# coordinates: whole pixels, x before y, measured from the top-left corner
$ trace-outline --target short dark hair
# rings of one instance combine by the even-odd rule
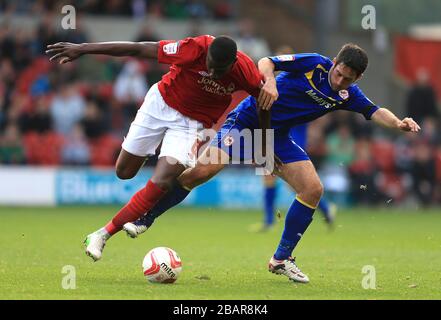
[[[368,65],[368,57],[366,53],[362,48],[355,44],[351,43],[346,43],[341,49],[336,58],[336,65],[343,63],[347,66],[354,70],[358,76],[364,73]]]
[[[210,55],[214,62],[219,65],[227,65],[231,63],[236,59],[237,53],[237,46],[235,41],[231,38],[227,36],[219,36],[214,39],[209,48]]]

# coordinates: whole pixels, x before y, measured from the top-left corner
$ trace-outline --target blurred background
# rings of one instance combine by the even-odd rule
[[[338,111],[315,121],[309,127],[308,152],[319,172],[325,187],[325,197],[342,207],[363,206],[395,206],[417,209],[441,204],[441,136],[440,132],[441,62],[441,2],[434,0],[272,0],[208,0],[76,0],[64,1],[0,0],[0,205],[120,204],[126,202],[134,192],[145,184],[155,162],[154,156],[146,164],[146,169],[131,181],[119,181],[112,170],[123,139],[148,89],[168,71],[168,65],[160,65],[154,61],[100,56],[84,56],[74,62],[62,66],[50,62],[44,52],[46,45],[61,41],[78,43],[115,40],[136,41],[156,41],[162,39],[177,39],[204,34],[233,36],[240,48],[256,61],[262,57],[290,50],[294,52],[317,52],[333,58],[345,42],[356,42],[369,53],[369,67],[359,85],[365,93],[376,105],[388,107],[400,117],[412,116],[423,128],[420,134],[400,134],[376,126],[359,115]],[[236,208],[261,207],[263,185],[253,169],[244,167],[229,169],[193,193],[186,201],[185,205]],[[62,29],[63,5],[72,5],[76,12],[75,29]],[[278,197],[278,206],[288,206],[292,200],[292,191],[280,182],[281,192]],[[375,19],[367,21],[372,28],[364,28],[362,23],[371,7],[375,9]],[[245,95],[238,93],[230,109]]]

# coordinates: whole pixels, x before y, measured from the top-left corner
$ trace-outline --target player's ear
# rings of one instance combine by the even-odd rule
[[[332,61],[335,66],[336,61],[336,57],[335,56],[332,60]]]

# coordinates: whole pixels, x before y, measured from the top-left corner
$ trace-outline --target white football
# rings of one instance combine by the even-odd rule
[[[156,283],[172,283],[176,281],[182,269],[182,264],[181,260],[178,255],[175,251],[169,248],[165,247],[158,247],[149,251],[144,258],[142,265],[144,275],[148,281]]]

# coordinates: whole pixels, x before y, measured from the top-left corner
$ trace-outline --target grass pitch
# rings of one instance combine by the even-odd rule
[[[339,212],[334,230],[330,232],[317,211],[313,223],[295,251],[299,267],[309,275],[311,282],[305,285],[289,282],[285,277],[273,275],[267,271],[267,264],[277,245],[283,228],[283,216],[273,231],[265,233],[251,233],[248,227],[262,219],[259,211],[229,211],[213,209],[174,209],[158,219],[154,226],[138,239],[131,239],[120,233],[107,242],[102,261],[94,263],[84,253],[82,242],[84,236],[105,224],[119,208],[115,207],[10,208],[1,207],[0,212],[0,299],[240,299],[441,299],[441,210],[406,212],[397,210],[359,209]],[[149,283],[144,279],[141,268],[142,259],[149,250],[157,246],[167,246],[176,250],[183,261],[183,271],[176,283],[167,285]],[[67,265],[75,266],[76,275],[76,290],[62,289],[63,268]],[[362,268],[368,264],[375,268],[375,289],[364,289]]]

